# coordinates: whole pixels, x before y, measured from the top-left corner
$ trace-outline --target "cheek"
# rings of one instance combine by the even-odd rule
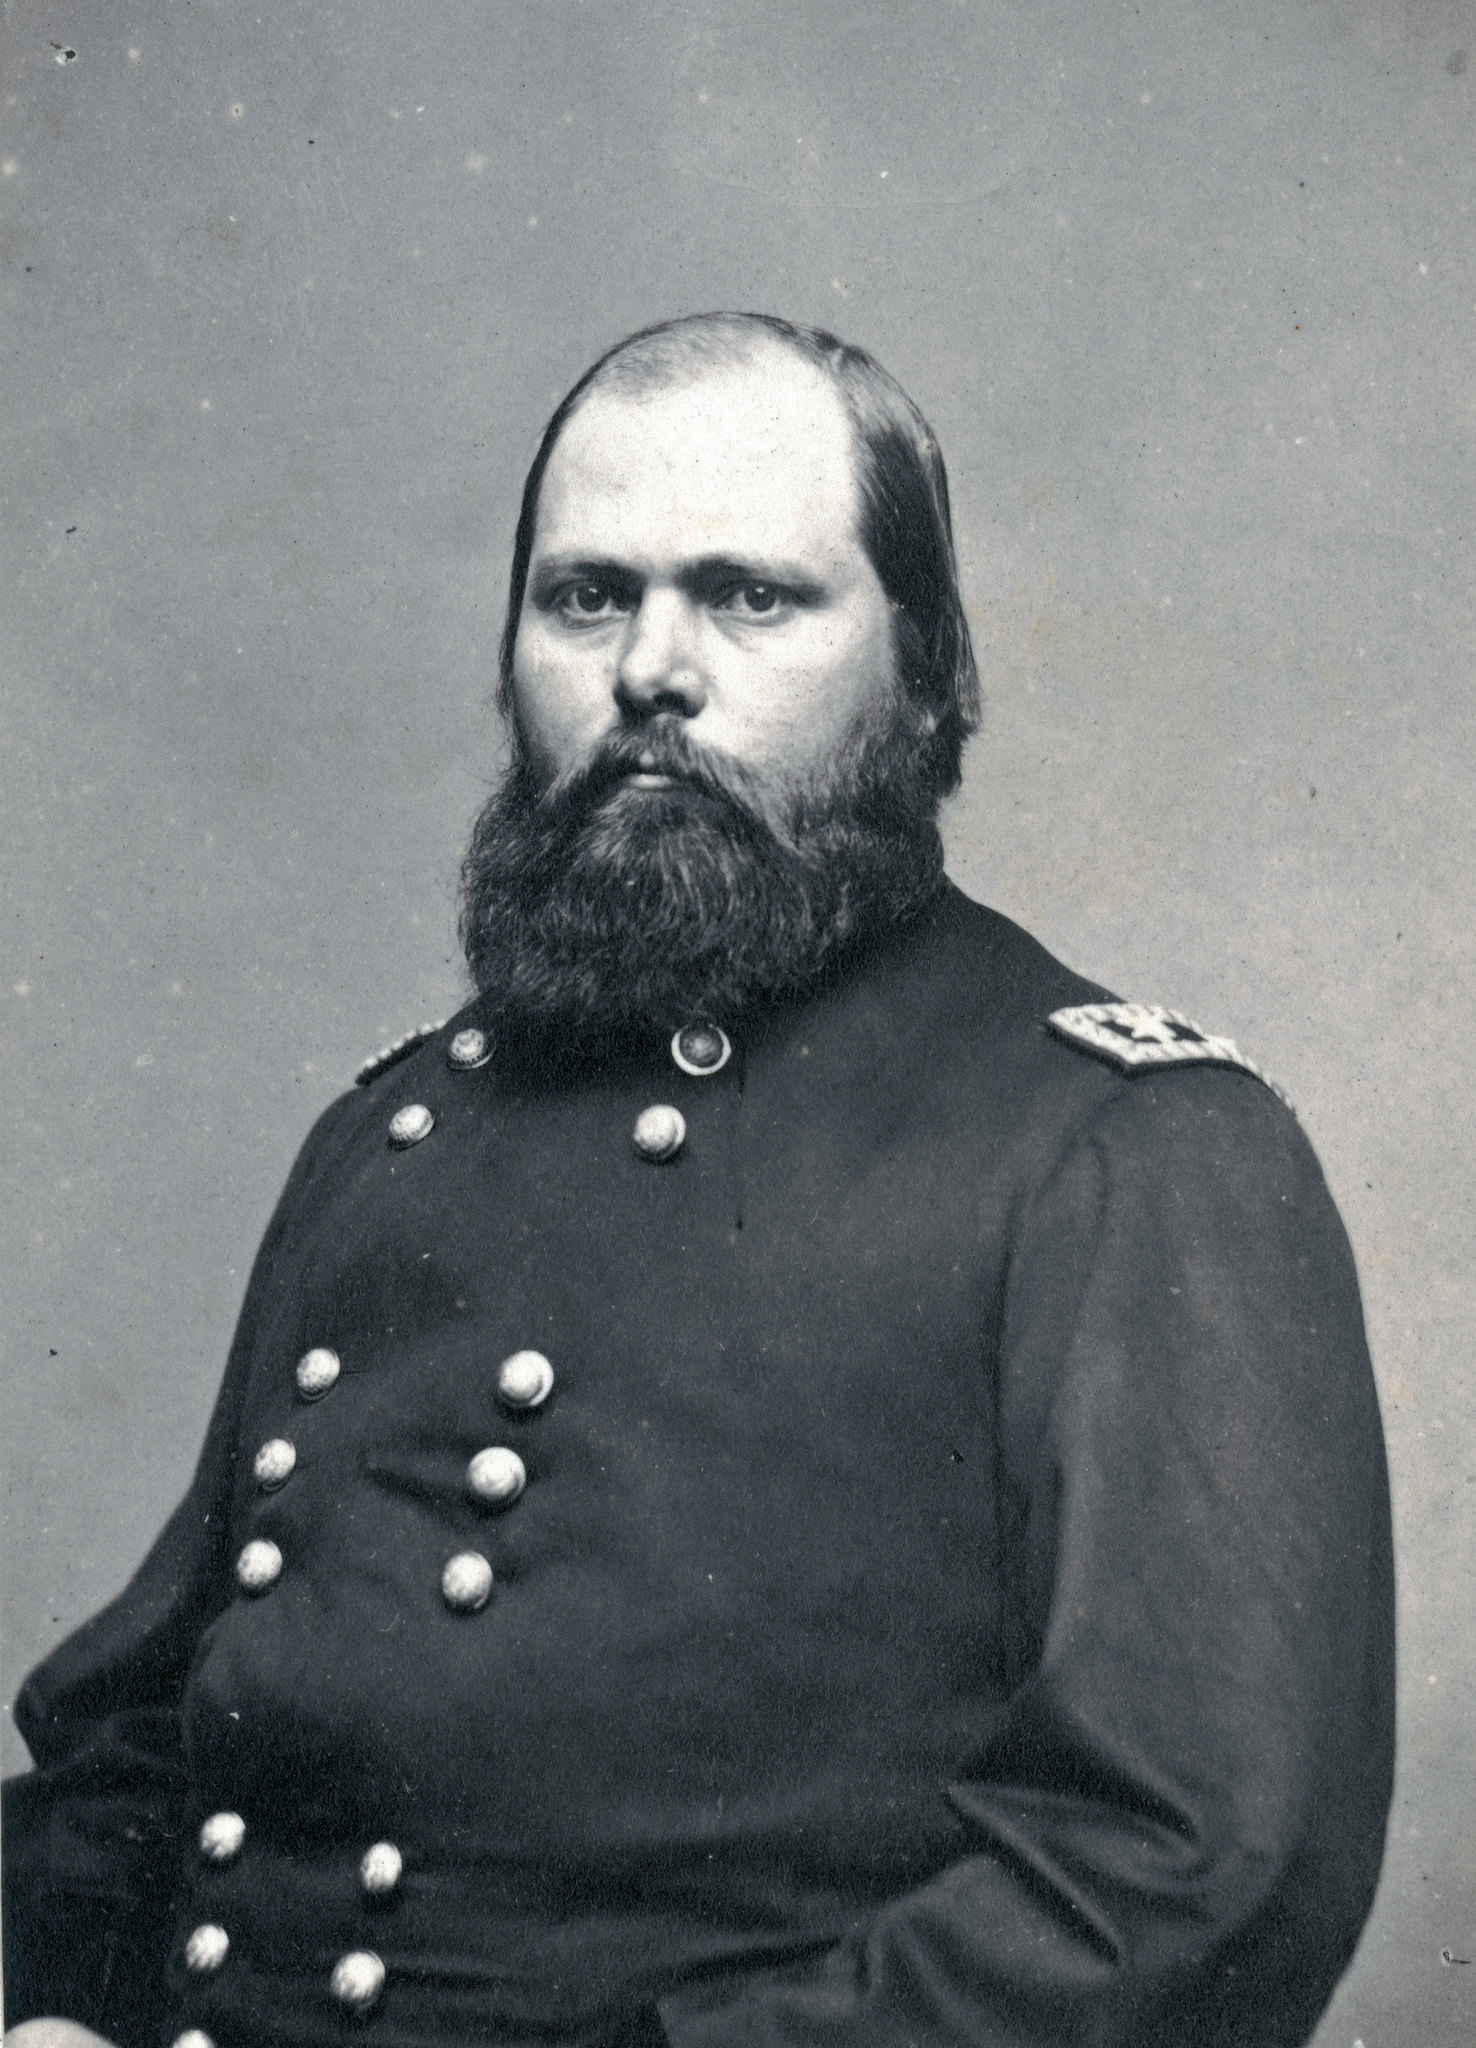
[[[782,778],[807,773],[830,759],[850,740],[860,720],[891,697],[894,666],[889,645],[878,646],[871,635],[836,633],[827,627],[787,652],[783,660],[767,664],[761,678],[746,673],[741,690],[726,700],[719,717],[728,730],[717,743],[728,742],[753,768]]]
[[[804,652],[792,678],[789,699],[797,718],[822,746],[848,732],[858,716],[892,693],[896,668],[889,616],[836,626],[827,621]]]
[[[525,742],[544,766],[563,767],[570,749],[590,727],[601,698],[599,679],[588,659],[577,658],[583,653],[540,632],[537,621],[521,626],[514,652],[512,675],[512,707]]]

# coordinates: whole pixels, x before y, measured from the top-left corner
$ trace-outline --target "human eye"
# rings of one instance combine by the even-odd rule
[[[757,619],[771,619],[786,613],[795,603],[797,594],[781,584],[757,579],[733,581],[714,596],[715,607],[742,618]]]
[[[565,582],[553,592],[550,608],[567,623],[577,626],[602,623],[611,618],[623,615],[633,608],[630,593],[610,580],[594,577],[583,577]]]

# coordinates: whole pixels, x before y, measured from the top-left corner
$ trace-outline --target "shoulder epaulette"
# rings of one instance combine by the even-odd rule
[[[356,1085],[363,1085],[404,1058],[426,1039],[442,1028],[445,1020],[434,1023],[424,1023],[381,1048],[361,1065],[355,1076]]]
[[[1125,1072],[1134,1073],[1164,1065],[1203,1063],[1237,1068],[1257,1078],[1284,1102],[1289,1102],[1285,1092],[1229,1039],[1203,1032],[1183,1014],[1160,1006],[1129,1002],[1105,1002],[1058,1010],[1048,1017],[1047,1024],[1059,1037],[1104,1057]]]

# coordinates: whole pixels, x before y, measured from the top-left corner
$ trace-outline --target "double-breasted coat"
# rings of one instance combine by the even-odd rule
[[[1392,1709],[1390,1529],[1382,1441],[1349,1247],[1309,1146],[1273,1090],[1191,1034],[1083,1009],[1105,1000],[1014,926],[947,887],[930,912],[854,972],[724,1038],[710,1029],[531,1080],[501,1063],[475,1004],[329,1107],[306,1143],[260,1251],[194,1485],[128,1589],[31,1675],[16,1709],[37,1769],[10,1786],[7,1815],[10,2017],[56,2009],[135,2045],[199,2033],[222,2048],[291,2043],[667,2039],[674,2048],[1173,2047],[1302,2042],[1350,1955],[1376,1883],[1389,1793]]]

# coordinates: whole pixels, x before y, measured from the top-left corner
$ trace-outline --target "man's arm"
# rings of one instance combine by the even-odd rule
[[[1392,1641],[1389,1513],[1382,1441],[1350,1253],[1313,1157],[1290,1115],[1252,1079],[1203,1070],[1125,1081],[1076,1141],[1023,1220],[1012,1264],[1001,1372],[1002,1468],[1016,1604],[1015,1687],[1002,1708],[982,1713],[977,1742],[942,1795],[969,1828],[971,1852],[930,1882],[888,1904],[851,1943],[812,1964],[678,1991],[660,2007],[675,2048],[851,2048],[850,2044],[968,2044],[968,2048],[1252,2048],[1303,2042],[1352,1953],[1379,1871],[1392,1761]]]
[[[353,1098],[345,1096],[320,1118],[293,1170],[253,1268],[223,1385],[190,1490],[123,1594],[62,1644],[26,1679],[14,1713],[37,1767],[4,1785],[4,1987],[7,2024],[61,2014],[133,2048],[152,2048],[164,2010],[164,1972],[188,1812],[188,1786],[180,1739],[178,1706],[200,1633],[232,1595],[228,1532],[237,1414],[277,1256],[336,1122]]]

